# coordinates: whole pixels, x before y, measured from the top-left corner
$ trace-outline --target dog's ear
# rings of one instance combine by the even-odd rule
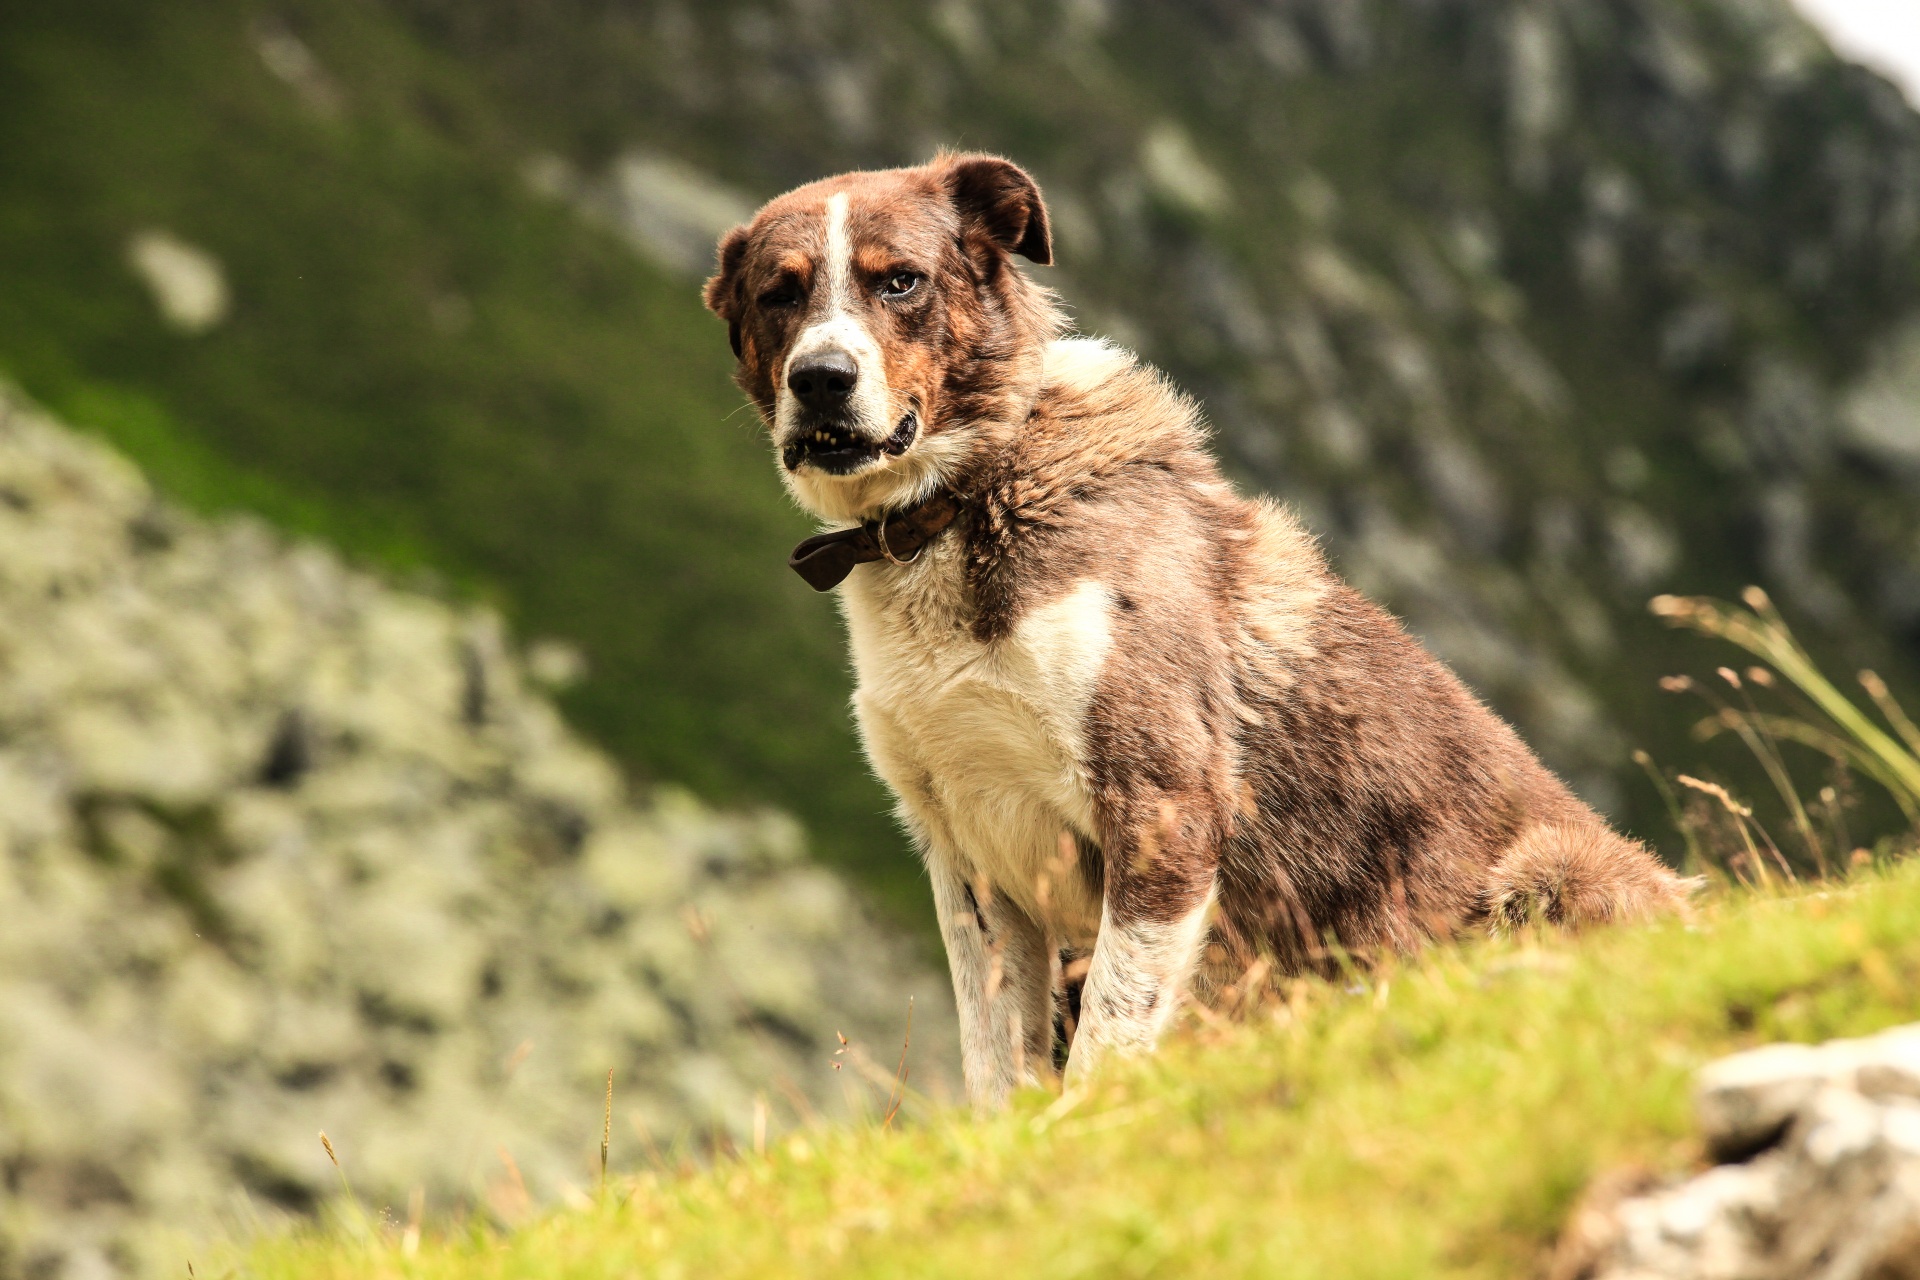
[[[740,321],[742,307],[739,292],[739,279],[749,240],[749,227],[737,225],[719,241],[716,273],[705,282],[703,298],[708,309],[728,322],[730,345],[737,359],[742,353]]]
[[[964,222],[979,228],[994,245],[1007,252],[1017,253],[1040,265],[1051,265],[1052,253],[1048,214],[1038,186],[1026,172],[1008,160],[988,155],[955,155],[941,161],[943,181]]]

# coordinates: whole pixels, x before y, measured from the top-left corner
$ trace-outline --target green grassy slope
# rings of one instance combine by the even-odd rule
[[[1027,1096],[1007,1115],[979,1123],[941,1110],[903,1131],[804,1132],[701,1172],[617,1178],[600,1205],[556,1212],[505,1235],[484,1227],[428,1239],[409,1255],[398,1229],[276,1239],[246,1253],[240,1271],[259,1280],[451,1276],[530,1280],[607,1276],[1092,1276],[1509,1277],[1537,1269],[1577,1195],[1594,1175],[1631,1163],[1676,1172],[1700,1158],[1687,1102],[1691,1072],[1716,1055],[1772,1039],[1812,1040],[1871,1032],[1920,1015],[1920,863],[1817,890],[1709,901],[1695,920],[1443,950],[1350,987],[1303,983],[1243,1026],[1192,1026],[1154,1061],[1113,1071],[1083,1094]],[[642,1161],[616,1127],[615,1166]],[[594,1099],[581,1098],[583,1127],[595,1124]]]
[[[248,33],[267,10],[239,2],[168,8],[104,0],[58,5],[28,0],[0,19],[0,370],[75,422],[106,432],[173,492],[205,508],[247,504],[399,570],[422,570],[498,597],[525,633],[563,635],[584,648],[592,673],[569,709],[642,774],[682,781],[714,797],[779,801],[810,818],[822,850],[908,911],[918,873],[893,840],[882,797],[855,761],[831,608],[784,570],[784,549],[811,527],[787,505],[729,382],[726,353],[685,280],[666,278],[608,235],[527,189],[495,115],[460,68],[418,46],[375,8],[320,6],[304,32],[346,76],[338,113],[316,114],[265,70]],[[123,259],[129,235],[162,226],[218,255],[236,293],[232,319],[193,338],[167,331]]]

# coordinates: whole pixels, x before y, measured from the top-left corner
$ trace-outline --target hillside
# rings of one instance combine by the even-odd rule
[[[809,591],[784,570],[782,549],[810,529],[785,503],[751,431],[735,416],[724,341],[716,349],[694,292],[524,183],[522,151],[464,70],[418,45],[379,8],[318,5],[308,34],[329,67],[288,83],[261,56],[290,30],[267,8],[230,2],[181,8],[109,3],[8,5],[0,27],[0,269],[0,368],[69,420],[102,431],[175,495],[205,510],[246,506],[395,570],[494,600],[524,632],[566,637],[586,654],[590,678],[567,697],[569,711],[643,778],[673,781],[715,797],[783,800],[808,815],[832,861],[874,861],[891,836],[882,799],[851,759],[837,636]],[[230,283],[231,311],[210,332],[184,333],[165,324],[127,261],[130,238],[155,227],[213,255]]]
[[[1412,964],[1338,986],[1298,981],[1240,1026],[1194,1024],[1158,1060],[1102,1078],[1089,1094],[1028,1095],[1008,1115],[981,1123],[938,1110],[905,1131],[806,1132],[695,1174],[661,1168],[617,1181],[602,1202],[559,1211],[507,1234],[481,1227],[407,1242],[400,1214],[389,1229],[280,1239],[238,1252],[242,1273],[260,1280],[336,1280],[390,1277],[522,1280],[593,1276],[888,1276],[1505,1277],[1540,1274],[1574,1203],[1594,1177],[1641,1168],[1672,1175],[1701,1162],[1689,1098],[1692,1073],[1726,1051],[1779,1039],[1811,1041],[1878,1030],[1920,1016],[1920,867],[1912,863],[1811,892],[1715,899],[1696,920],[1438,951]],[[622,1166],[644,1166],[644,1154],[627,1149]]]
[[[315,1213],[337,1183],[315,1134],[326,1130],[368,1195],[512,1213],[593,1181],[605,1084],[617,1083],[622,1140],[700,1147],[871,1105],[867,1087],[833,1069],[849,1039],[861,1055],[894,1059],[914,1000],[912,1075],[927,1088],[951,1087],[955,1035],[946,979],[866,915],[844,880],[809,862],[798,824],[772,812],[718,813],[677,792],[633,799],[612,762],[567,731],[542,688],[555,663],[520,646],[492,612],[400,592],[246,516],[202,522],[160,501],[125,459],[49,420],[0,386],[0,1279],[178,1276],[165,1236]]]
[[[567,710],[643,778],[679,781],[714,799],[776,800],[808,821],[819,849],[905,913],[922,911],[916,877],[853,750],[834,615],[780,566],[803,521],[787,508],[727,380],[724,342],[695,302],[702,239],[734,210],[836,167],[912,162],[943,142],[999,149],[1034,167],[1055,205],[1061,267],[1048,273],[1085,327],[1135,345],[1205,399],[1235,474],[1296,503],[1344,571],[1399,612],[1591,797],[1649,835],[1658,801],[1625,763],[1633,745],[1682,760],[1686,719],[1655,690],[1675,644],[1643,611],[1649,594],[1766,584],[1825,658],[1912,680],[1920,634],[1920,256],[1920,121],[1890,86],[1835,59],[1780,0],[1338,0],[800,5],[392,0],[360,5],[21,0],[0,18],[0,364],[38,396],[128,448],[170,490],[203,507],[243,506],[496,600],[521,630],[573,640],[589,662]],[[126,262],[129,238],[152,227],[205,251],[223,267],[232,305],[201,333],[168,328]]]

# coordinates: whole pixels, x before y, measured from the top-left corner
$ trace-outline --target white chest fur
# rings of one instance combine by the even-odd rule
[[[1109,593],[1102,583],[1086,578],[1023,616],[1007,637],[987,645],[973,638],[962,616],[958,539],[938,539],[910,568],[876,563],[857,570],[842,591],[857,679],[854,705],[869,758],[900,799],[903,815],[925,841],[930,857],[949,860],[969,883],[983,879],[1068,941],[1090,940],[1099,920],[1099,903],[1061,854],[1064,831],[1092,838],[1096,830],[1085,766],[1085,720],[1111,641]]]

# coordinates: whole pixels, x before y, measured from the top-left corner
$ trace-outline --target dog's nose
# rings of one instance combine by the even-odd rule
[[[806,356],[790,370],[788,381],[789,388],[804,407],[817,412],[835,411],[843,407],[851,395],[858,380],[858,368],[850,354],[837,348]]]

